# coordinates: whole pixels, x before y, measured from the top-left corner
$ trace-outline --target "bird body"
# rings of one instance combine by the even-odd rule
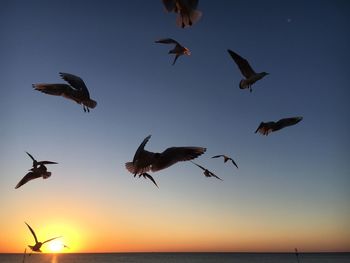
[[[191,162],[198,167],[203,170],[203,174],[207,177],[214,177],[220,180],[222,180],[221,178],[216,175],[212,172],[200,165],[192,161]]]
[[[183,28],[192,26],[195,23],[201,18],[202,14],[201,12],[197,10],[198,2],[198,0],[163,0],[163,3],[165,7],[168,12],[173,12],[177,13],[176,24],[178,26]]]
[[[59,72],[60,76],[70,84],[46,84],[48,83],[33,84],[33,88],[46,94],[57,96],[61,96],[68,99],[72,100],[79,104],[83,105],[84,112],[90,112],[89,108],[96,108],[97,102],[91,99],[89,92],[83,80],[79,77],[72,74]]]
[[[286,127],[294,125],[301,121],[304,118],[302,117],[292,117],[290,118],[283,118],[276,122],[270,121],[272,122],[261,122],[257,129],[256,129],[255,133],[259,132],[260,133],[267,136],[269,133],[277,131]]]
[[[152,135],[148,135],[143,141],[138,148],[135,154],[132,162],[127,162],[125,165],[127,170],[135,176],[137,175],[147,178],[151,179],[155,185],[157,185],[154,180],[152,176],[146,173],[150,171],[154,172],[165,169],[173,165],[178,162],[191,160],[196,158],[205,152],[207,148],[199,147],[172,147],[168,148],[161,153],[154,153],[143,149]]]
[[[175,57],[173,62],[172,65],[174,65],[178,58],[183,55],[191,55],[191,53],[189,49],[181,45],[180,43],[173,39],[169,38],[164,38],[166,39],[162,39],[155,41],[155,43],[170,44],[175,44],[174,48],[167,53],[170,54],[175,54]]]
[[[250,92],[252,91],[252,85],[256,82],[264,77],[270,73],[264,72],[256,73],[252,68],[247,60],[242,57],[233,51],[229,49],[227,50],[231,57],[235,62],[239,68],[242,74],[245,78],[240,81],[239,86],[240,89],[244,89],[249,88]]]
[[[226,161],[231,161],[238,169],[238,167],[235,161],[230,157],[226,155],[215,155],[217,156],[213,156],[212,158],[216,158],[223,157],[224,159],[224,163],[228,162]]]

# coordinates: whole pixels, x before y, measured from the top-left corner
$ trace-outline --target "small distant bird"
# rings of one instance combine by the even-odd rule
[[[51,176],[51,172],[48,172],[46,167],[45,164],[57,164],[56,162],[48,161],[39,161],[35,160],[33,156],[27,152],[26,152],[28,155],[33,161],[33,166],[29,171],[20,181],[16,186],[15,189],[19,188],[20,187],[29,181],[34,179],[42,177],[44,179],[46,179],[50,177]]]
[[[212,158],[216,158],[223,157],[224,159],[224,163],[225,163],[230,160],[234,165],[238,168],[237,164],[235,162],[232,158],[227,156],[228,155],[215,155],[217,156],[213,156]]]
[[[204,171],[203,174],[207,177],[214,177],[218,179],[223,181],[222,179],[207,169],[200,165],[192,161],[191,161],[193,164],[200,168]]]
[[[29,248],[34,252],[39,252],[41,253],[42,251],[40,249],[42,245],[55,239],[60,238],[60,236],[58,237],[52,238],[47,240],[43,242],[39,242],[37,238],[35,233],[31,227],[25,222],[25,223],[28,227],[32,234],[35,240],[35,245],[33,246],[28,245]]]
[[[261,122],[256,131],[254,132],[256,133],[258,132],[262,134],[267,136],[269,133],[277,131],[286,127],[294,125],[301,121],[304,118],[302,117],[292,117],[290,118],[283,118],[276,122],[270,121],[272,122]]]
[[[229,49],[227,51],[238,66],[242,74],[245,78],[240,81],[239,85],[240,89],[244,89],[249,88],[250,92],[252,92],[252,85],[257,81],[269,74],[270,73],[265,72],[257,73],[253,70],[248,61],[236,53]]]
[[[59,72],[60,76],[71,85],[65,84],[48,84],[44,83],[38,84],[34,84],[32,85],[34,89],[50,95],[58,96],[62,96],[66,98],[74,101],[79,104],[83,105],[84,112],[90,112],[89,108],[96,108],[97,102],[91,99],[89,92],[83,80],[79,77],[72,74]]]
[[[155,43],[170,44],[175,44],[175,47],[167,53],[170,54],[175,54],[175,57],[173,62],[172,64],[173,66],[178,58],[179,57],[183,55],[191,55],[191,53],[189,49],[183,46],[176,41],[170,38],[164,38],[166,39],[162,39],[155,41]]]
[[[177,13],[176,25],[183,28],[192,26],[192,24],[196,22],[201,18],[202,14],[200,11],[196,10],[198,5],[198,0],[163,0],[163,3],[165,7],[168,12],[173,12]]]
[[[155,172],[169,167],[180,161],[188,161],[194,159],[203,154],[206,150],[206,148],[200,147],[171,147],[167,149],[161,153],[150,152],[143,149],[152,135],[148,135],[143,141],[138,148],[135,154],[132,162],[127,162],[125,165],[126,169],[135,176],[137,175],[142,176],[149,179],[158,187],[158,186],[152,176],[147,173],[149,171]]]

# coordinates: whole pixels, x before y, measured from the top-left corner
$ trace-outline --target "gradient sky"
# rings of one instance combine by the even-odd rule
[[[198,9],[203,12],[202,19],[191,28],[182,29],[175,26],[175,14],[166,13],[160,0],[148,1],[30,1],[2,0],[0,12],[1,49],[0,145],[0,252],[22,252],[25,246],[34,241],[23,221],[29,222],[41,240],[60,234],[73,252],[134,251],[292,251],[296,246],[301,251],[350,251],[350,191],[349,88],[350,4],[346,1],[199,1]],[[154,174],[159,190],[148,180],[135,178],[124,168],[124,163],[131,160],[138,145],[148,134],[153,134],[145,149],[159,152],[170,146],[207,146],[207,153],[196,160],[225,180],[205,178],[200,170],[190,163],[180,163]],[[63,83],[57,72],[68,72],[82,77],[98,105],[88,114],[77,104],[63,98],[45,95],[32,89],[31,83]],[[266,71],[271,74],[253,85],[253,93],[237,88],[242,75],[227,52],[228,47],[247,58],[256,71]],[[37,179],[15,190],[15,186],[32,164],[25,151],[32,153],[38,159],[48,159],[60,163],[49,167],[53,175],[47,180]],[[265,137],[254,133],[259,123],[293,116],[304,116],[303,122]],[[167,54],[171,46],[153,43],[158,38],[173,37],[192,51],[191,57],[180,57],[175,66],[171,65],[173,57]],[[239,165],[238,169],[210,156],[224,153],[231,155]]]

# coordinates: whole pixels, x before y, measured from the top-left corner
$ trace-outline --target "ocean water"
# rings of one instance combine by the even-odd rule
[[[26,255],[24,262],[29,263],[298,263],[295,253],[100,253],[98,254],[34,254],[30,256]],[[350,253],[307,253],[299,255],[299,263],[350,263]],[[23,263],[23,254],[0,254],[0,263]]]

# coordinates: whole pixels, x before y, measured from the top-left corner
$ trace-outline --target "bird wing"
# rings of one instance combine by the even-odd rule
[[[257,129],[256,129],[255,133],[259,132],[260,133],[267,136],[270,133],[276,130],[276,123],[274,122],[261,122]]]
[[[61,236],[53,238],[47,240],[41,243],[43,244],[51,241],[58,238],[61,238]]]
[[[150,179],[155,185],[159,188],[156,182],[152,176],[147,173],[145,173],[141,174],[146,178]]]
[[[39,172],[35,172],[31,171],[27,173],[19,182],[16,186],[15,189],[16,189],[27,183],[28,181],[41,177],[41,173]]]
[[[176,0],[162,0],[163,4],[164,4],[165,8],[168,12],[172,12],[175,9],[176,5]]]
[[[285,127],[294,125],[301,121],[302,119],[302,117],[292,117],[290,118],[285,118],[281,119],[276,123],[277,129],[281,129]]]
[[[67,73],[60,72],[59,75],[66,81],[74,88],[77,90],[81,91],[83,95],[89,98],[90,96],[89,92],[83,80],[79,77],[75,75]]]
[[[36,90],[37,90],[46,94],[57,96],[62,96],[68,99],[74,100],[75,102],[80,103],[80,101],[75,98],[75,94],[76,92],[72,87],[67,84],[51,84],[41,83],[39,84],[33,84],[33,88]]]
[[[215,155],[217,156],[213,156],[212,158],[216,158],[223,157],[223,155]]]
[[[38,164],[39,165],[44,164],[42,165],[49,164],[59,164],[57,162],[47,161],[42,161],[38,162]]]
[[[211,176],[216,178],[222,181],[224,180],[222,179],[213,173],[214,172],[209,171],[209,172]]]
[[[30,153],[26,152],[29,157],[34,161],[32,162],[36,162],[36,161],[32,155]]]
[[[166,168],[180,161],[186,161],[194,159],[203,154],[206,150],[206,148],[200,147],[171,147],[169,148],[168,148],[160,154],[156,156],[154,161],[151,167],[151,169],[153,172],[161,170]]]
[[[166,39],[162,39],[155,41],[155,43],[170,44],[176,44],[181,46],[176,40],[169,38],[164,38]]]
[[[38,243],[38,241],[36,235],[34,231],[29,225],[29,223],[28,225],[25,221],[25,223],[31,232],[34,237],[36,243]]]
[[[231,158],[228,159],[231,160],[231,161],[236,167],[238,170],[238,166],[235,161]]]
[[[146,137],[139,146],[135,153],[133,160],[134,163],[138,158],[140,154],[144,149],[145,146],[151,137],[151,135],[150,135]]]
[[[251,76],[256,74],[255,72],[250,65],[247,60],[240,56],[236,53],[229,49],[228,48],[228,52],[232,58],[238,66],[242,74],[247,78],[251,77]]]
[[[203,171],[207,170],[207,169],[200,165],[192,161],[190,162],[192,163],[203,170]]]

